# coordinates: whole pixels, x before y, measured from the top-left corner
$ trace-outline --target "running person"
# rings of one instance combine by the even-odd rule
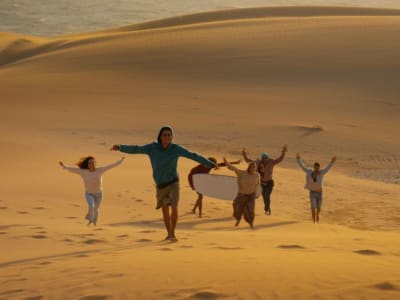
[[[188,176],[188,177],[189,184],[193,191],[195,189],[193,185],[193,175],[198,174],[208,174],[213,169],[211,168],[206,166],[200,164],[200,165],[196,166],[192,168]],[[196,209],[199,208],[199,217],[202,217],[202,203],[203,195],[197,192],[198,197],[192,210],[193,214],[197,213],[196,212]],[[226,164],[224,163],[217,163],[216,159],[212,157],[207,158],[217,166],[215,169],[226,166]],[[239,164],[240,160],[234,162],[230,162],[230,164]]]
[[[198,154],[190,151],[178,144],[172,143],[173,135],[173,131],[171,127],[166,126],[161,128],[158,134],[157,141],[142,146],[136,145],[126,145],[116,144],[110,150],[133,154],[146,154],[149,156],[153,172],[153,178],[156,184],[156,188],[157,202],[156,209],[162,208],[163,218],[167,234],[166,240],[177,241],[175,230],[178,219],[179,185],[179,177],[177,169],[177,164],[179,157],[185,157],[211,168],[216,167],[213,162]]]
[[[336,160],[336,156],[332,157],[331,161],[325,169],[320,169],[320,164],[317,162],[314,163],[314,169],[309,169],[306,167],[299,154],[297,153],[296,157],[298,163],[301,168],[306,174],[306,184],[304,188],[309,190],[310,194],[310,200],[311,212],[312,218],[314,223],[319,222],[319,216],[321,209],[323,197],[323,192],[322,188],[324,175],[328,172],[333,165]]]
[[[250,159],[247,154],[245,147],[242,151],[242,154],[246,162],[251,162],[253,161],[257,163],[257,170],[259,171],[261,178],[262,194],[264,202],[264,210],[266,215],[271,215],[271,206],[270,208],[271,200],[271,196],[273,189],[274,185],[273,174],[273,170],[276,165],[283,161],[284,158],[287,151],[287,145],[284,145],[281,153],[280,157],[276,159],[272,159],[267,152],[263,152],[260,159],[254,160]]]
[[[239,226],[242,216],[252,229],[254,225],[254,219],[255,215],[254,211],[255,209],[255,205],[256,191],[260,184],[260,176],[257,170],[257,166],[255,162],[250,162],[248,165],[247,170],[240,170],[233,166],[224,158],[224,161],[228,169],[229,169],[235,172],[238,178],[238,193],[236,197],[233,202],[233,216],[236,220],[235,226]]]
[[[59,163],[62,168],[72,173],[77,174],[81,176],[84,182],[85,188],[85,196],[88,206],[88,212],[85,218],[88,220],[88,225],[92,224],[96,225],[98,218],[98,212],[102,199],[103,190],[102,183],[102,175],[107,171],[119,165],[124,161],[124,156],[116,162],[103,167],[96,167],[96,161],[94,157],[90,156],[81,159],[77,164],[78,168],[75,167],[65,166],[61,160]]]

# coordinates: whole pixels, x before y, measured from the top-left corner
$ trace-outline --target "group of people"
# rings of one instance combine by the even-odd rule
[[[190,186],[194,189],[192,178],[194,174],[209,173],[213,169],[217,169],[224,166],[236,173],[238,182],[238,193],[233,202],[233,215],[236,220],[235,226],[238,226],[242,218],[253,228],[255,202],[257,189],[261,184],[265,215],[271,215],[271,195],[274,185],[273,176],[273,168],[283,160],[287,151],[287,145],[283,146],[281,154],[277,159],[271,158],[269,154],[265,152],[261,154],[260,158],[254,160],[249,157],[245,149],[242,150],[243,159],[248,163],[247,170],[237,169],[233,164],[239,164],[241,160],[229,162],[223,157],[223,162],[219,163],[212,157],[207,158],[199,154],[190,151],[178,144],[172,143],[173,137],[173,129],[167,125],[159,130],[157,141],[144,145],[132,145],[114,144],[110,150],[131,154],[145,154],[149,156],[156,186],[156,209],[162,209],[163,218],[167,234],[165,240],[177,241],[175,231],[178,220],[179,186],[179,177],[177,169],[177,163],[180,156],[196,161],[200,164],[193,168],[189,174],[188,178]],[[77,163],[78,167],[65,166],[63,162],[59,162],[64,169],[81,176],[85,185],[85,197],[88,204],[88,212],[86,216],[89,224],[97,225],[98,212],[102,198],[102,176],[104,172],[123,163],[124,157],[112,164],[102,167],[96,167],[95,157],[90,156],[82,159]],[[313,169],[307,169],[299,154],[296,155],[297,162],[306,174],[306,183],[305,188],[310,191],[310,201],[312,217],[314,223],[318,222],[322,203],[322,188],[323,178],[337,158],[333,157],[329,165],[324,169],[320,169],[320,165],[316,162]],[[199,208],[199,216],[202,217],[202,203],[203,195],[199,193],[192,211],[194,214]]]

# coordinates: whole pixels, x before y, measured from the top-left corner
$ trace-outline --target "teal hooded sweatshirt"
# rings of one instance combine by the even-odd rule
[[[213,162],[198,154],[190,151],[178,144],[171,143],[165,150],[159,142],[154,142],[143,146],[133,145],[118,145],[121,152],[132,154],[147,154],[150,159],[152,167],[154,180],[158,187],[162,186],[168,183],[173,182],[179,179],[177,168],[178,157],[184,157],[193,160],[201,164],[211,168],[215,166]]]

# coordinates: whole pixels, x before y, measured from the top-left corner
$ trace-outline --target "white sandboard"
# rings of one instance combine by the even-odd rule
[[[237,197],[238,189],[237,176],[232,176],[212,174],[193,174],[193,183],[194,187],[197,192],[209,197],[227,200],[233,200]],[[256,197],[259,197],[261,194],[261,184],[256,193]]]

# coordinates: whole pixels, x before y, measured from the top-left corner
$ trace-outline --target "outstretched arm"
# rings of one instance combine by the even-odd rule
[[[233,171],[237,174],[239,170],[227,161],[225,157],[224,156],[223,160],[225,164],[228,169]]]
[[[104,166],[98,169],[103,169],[101,170],[106,171],[116,167],[122,163],[124,161],[125,157],[122,157],[122,158],[115,162],[111,164]]]
[[[221,162],[223,163],[218,163],[217,166],[219,167],[223,167],[227,166],[225,162]],[[228,163],[232,165],[234,164],[238,164],[242,161],[240,160],[235,161],[230,162]]]
[[[190,151],[183,147],[179,145],[177,145],[177,146],[179,150],[179,155],[195,161],[207,167],[213,168],[218,166],[213,162],[202,156],[196,153]]]
[[[242,150],[242,154],[245,161],[245,162],[249,163],[251,162],[255,162],[255,160],[250,159],[247,154],[246,152],[246,148],[243,148]]]
[[[333,165],[336,160],[336,156],[332,157],[331,161],[327,166],[327,167],[321,170],[320,171],[320,172],[325,174],[326,173],[331,169]]]
[[[274,160],[274,164],[277,164],[283,161],[284,158],[287,151],[287,145],[285,144],[282,149],[280,157]]]
[[[77,174],[81,174],[82,172],[83,171],[79,168],[75,167],[65,166],[63,162],[61,161],[59,161],[59,165],[65,170],[69,171],[69,172]]]
[[[302,161],[300,156],[298,152],[296,156],[296,157],[298,165],[300,166],[303,171],[307,173],[308,171],[308,170],[303,161]]]
[[[114,144],[110,150],[111,151],[118,151],[131,154],[149,154],[150,150],[152,144],[143,145],[143,146],[134,145],[130,145]]]

